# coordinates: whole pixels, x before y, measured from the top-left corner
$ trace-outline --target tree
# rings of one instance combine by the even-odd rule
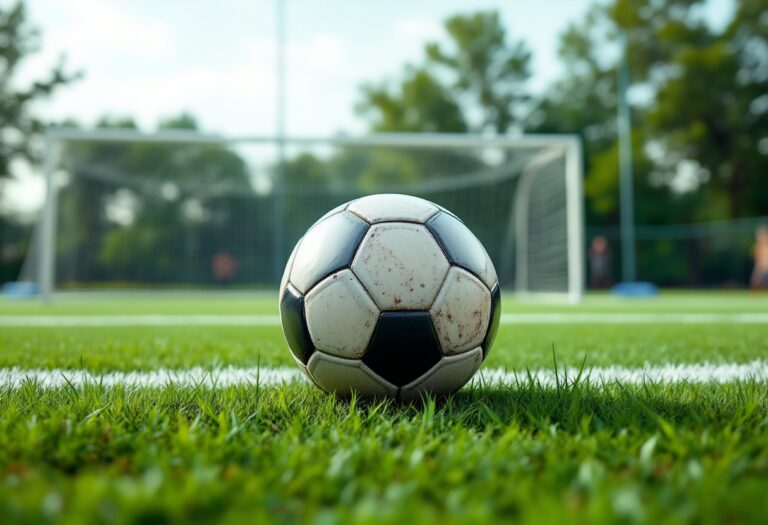
[[[768,114],[768,40],[766,35],[768,4],[767,0],[737,0],[734,18],[722,29],[709,26],[701,11],[702,0],[617,0],[594,6],[580,23],[572,24],[561,37],[561,52],[566,72],[538,104],[531,126],[532,131],[581,133],[586,147],[588,223],[594,226],[615,224],[618,219],[618,160],[615,129],[617,54],[622,38],[626,38],[629,69],[636,97],[632,107],[634,164],[636,200],[636,222],[643,224],[671,224],[732,217],[768,214],[768,185],[765,181],[768,144],[761,145],[760,138],[767,136],[766,121]],[[654,263],[640,266],[650,272],[688,260],[678,275],[691,276],[694,283],[702,263],[697,243],[659,243],[646,243],[640,255]]]
[[[51,95],[54,91],[76,79],[79,75],[68,73],[64,67],[63,60],[45,77],[26,87],[19,87],[16,82],[16,76],[25,59],[37,51],[39,44],[39,32],[27,23],[24,4],[20,1],[8,7],[0,6],[0,193],[3,180],[10,177],[14,160],[37,161],[36,139],[45,124],[31,113],[31,108],[34,102]],[[5,214],[0,213],[0,278],[0,282],[16,278],[20,270],[26,245],[22,240],[31,234],[28,226]]]
[[[442,84],[438,78],[425,67],[406,66],[404,77],[398,86],[392,87],[384,83],[376,85],[363,85],[362,90],[363,99],[357,106],[358,113],[370,119],[371,130],[381,132],[391,131],[410,132],[466,132],[468,127],[465,116],[452,90]]]
[[[502,135],[514,127],[521,128],[524,122],[529,96],[526,89],[526,83],[530,76],[530,52],[522,41],[508,41],[507,32],[497,11],[451,16],[444,24],[450,40],[446,46],[438,42],[427,43],[426,52],[428,61],[441,67],[450,79],[452,89],[466,105],[480,110],[481,118],[473,127],[479,131],[491,131]]]
[[[658,84],[656,102],[648,111],[648,127],[674,161],[692,159],[700,166],[701,186],[709,202],[724,202],[724,206],[708,208],[723,209],[730,218],[768,214],[768,147],[760,141],[768,135],[768,16],[768,0],[738,0],[733,20],[721,31],[699,31],[705,37],[687,40],[684,35],[674,34],[668,39],[674,44],[663,67],[670,72]]]
[[[589,161],[587,188],[592,194],[603,193],[606,201],[614,189],[594,179],[591,161],[595,154],[613,148],[615,136],[616,60],[606,59],[606,49],[618,49],[621,35],[626,37],[630,71],[635,91],[644,92],[644,99],[632,106],[633,132],[643,140],[635,140],[639,186],[660,185],[668,189],[668,201],[687,201],[687,206],[669,206],[667,216],[657,216],[656,220],[667,223],[764,214],[768,212],[768,191],[763,176],[767,156],[761,150],[760,138],[766,136],[768,117],[768,24],[764,15],[768,8],[767,0],[738,0],[734,17],[722,30],[710,27],[699,10],[703,0],[614,0],[607,4],[593,7],[582,23],[571,25],[561,38],[561,53],[567,72],[538,105],[535,131],[581,132],[585,140]],[[696,180],[686,188],[687,196],[681,191],[679,166],[697,166]],[[591,218],[605,222],[615,221],[615,214],[594,213]],[[638,199],[638,222],[646,222],[653,218],[642,215],[645,204]],[[652,162],[643,168],[643,156],[652,155]]]
[[[265,271],[263,258],[251,248],[260,244],[253,236],[263,232],[250,226],[262,223],[262,206],[256,205],[245,159],[227,147],[213,144],[163,144],[147,142],[114,143],[113,142],[71,142],[62,152],[61,166],[73,174],[68,185],[61,189],[58,200],[59,231],[57,259],[66,271],[60,273],[61,280],[93,283],[101,280],[150,283],[157,282],[200,283],[211,279],[211,260],[218,252],[227,252],[239,260],[241,268],[251,273],[245,277],[256,281],[269,273]],[[158,128],[197,130],[197,123],[191,115],[183,114],[161,122]],[[97,127],[135,129],[132,119],[104,118]]]
[[[443,132],[487,131],[502,133],[523,125],[529,100],[525,85],[530,75],[529,66],[531,54],[522,42],[510,40],[497,12],[492,11],[453,16],[444,22],[448,42],[430,42],[425,47],[425,57],[422,64],[406,66],[402,79],[393,86],[389,84],[363,85],[362,98],[357,107],[359,113],[370,121],[371,128],[376,131],[410,131]]]
[[[49,96],[59,88],[70,83],[79,77],[78,73],[67,73],[63,58],[45,78],[36,81],[26,88],[15,85],[15,78],[23,61],[39,49],[39,32],[28,24],[24,4],[20,1],[8,8],[0,8],[0,177],[10,176],[10,164],[15,159],[23,159],[34,163],[38,156],[35,147],[35,137],[41,133],[45,123],[30,112],[34,102]]]
[[[524,43],[510,39],[497,11],[455,15],[444,22],[447,38],[425,44],[423,61],[415,65],[406,65],[400,78],[392,82],[364,85],[357,110],[369,123],[372,131],[415,132],[490,132],[502,134],[522,127],[530,107],[525,85],[530,75],[529,69],[530,53]],[[486,173],[492,166],[479,150],[461,149],[381,148],[334,158],[335,172],[354,173],[363,191],[379,191],[418,192],[421,184],[428,181]],[[458,213],[463,213],[461,206],[473,200],[465,192],[476,192],[476,198],[490,198],[495,190],[489,186],[465,188],[460,200],[451,192],[431,193],[430,197],[451,206]],[[481,235],[499,227],[488,214],[488,220],[472,225]]]

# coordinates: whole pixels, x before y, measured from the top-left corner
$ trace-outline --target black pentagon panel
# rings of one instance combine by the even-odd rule
[[[451,263],[465,268],[482,279],[486,273],[487,257],[484,247],[471,231],[457,218],[451,214],[440,212],[425,224],[437,240]]]
[[[397,386],[403,386],[419,377],[439,362],[442,356],[439,340],[434,329],[429,312],[415,311],[404,312],[386,312],[382,313],[362,361],[378,375]]]
[[[369,226],[364,220],[347,211],[341,211],[316,224],[304,236],[294,261],[290,277],[290,281],[299,292],[306,294],[310,288],[327,276],[350,265],[355,253]]]
[[[290,283],[286,287],[280,299],[280,312],[282,328],[289,347],[294,356],[299,360],[306,365],[314,349],[308,330],[306,320],[304,309],[304,298]]]
[[[501,307],[500,288],[498,284],[496,284],[491,291],[491,309],[490,320],[487,333],[482,343],[483,359],[486,358],[491,348],[497,334],[500,325]]]

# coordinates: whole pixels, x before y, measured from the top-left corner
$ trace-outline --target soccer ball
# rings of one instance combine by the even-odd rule
[[[361,396],[388,396],[412,400],[427,392],[439,395],[456,391],[469,381],[489,352],[499,325],[500,293],[496,270],[481,243],[454,214],[431,202],[408,195],[382,194],[360,198],[334,208],[314,224],[298,242],[288,261],[280,288],[280,312],[283,331],[297,365],[320,389],[346,397],[354,391]]]

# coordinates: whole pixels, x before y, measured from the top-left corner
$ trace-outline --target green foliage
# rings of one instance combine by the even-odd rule
[[[520,125],[525,117],[525,104],[529,99],[526,88],[526,83],[530,76],[530,52],[522,41],[508,41],[507,32],[497,11],[451,16],[444,23],[450,43],[446,46],[438,42],[428,43],[426,47],[427,61],[441,66],[452,79],[452,88],[458,99],[469,98],[483,115],[477,129],[503,134]]]
[[[617,62],[613,51],[620,49],[621,35],[626,37],[629,70],[636,96],[632,106],[634,179],[637,224],[680,224],[717,219],[762,216],[768,214],[768,186],[764,177],[768,166],[768,147],[762,138],[768,136],[768,28],[767,21],[768,3],[764,0],[738,0],[732,20],[722,28],[711,27],[702,15],[702,0],[614,0],[606,4],[595,4],[581,22],[572,24],[562,35],[560,53],[565,65],[565,74],[539,102],[530,122],[530,131],[580,133],[584,140],[587,165],[585,187],[587,199],[587,223],[593,226],[618,224],[618,148],[616,140]],[[713,285],[727,275],[736,280],[746,272],[713,254],[704,263],[701,251],[712,252],[706,240],[673,246],[666,239],[640,241],[640,278],[670,283],[684,281],[699,285],[705,272]],[[740,259],[749,258],[749,246],[742,246]]]
[[[426,68],[407,67],[402,83],[394,89],[385,84],[362,86],[362,100],[358,105],[358,112],[371,120],[371,127],[374,131],[427,132],[467,132],[467,126],[464,115],[453,93]]]
[[[765,15],[768,5],[766,1],[742,0],[737,3],[734,18],[722,32],[711,31],[707,38],[699,41],[679,40],[680,35],[672,35],[667,38],[677,45],[665,66],[673,72],[659,84],[655,104],[648,109],[650,131],[666,146],[673,159],[693,159],[701,165],[705,175],[704,192],[727,195],[729,217],[762,215],[768,210],[768,192],[765,174],[768,167],[768,151],[759,144],[768,134],[768,22]]]
[[[539,104],[533,130],[544,132],[581,132],[587,148],[590,224],[616,222],[616,207],[607,201],[617,201],[616,173],[610,176],[608,158],[615,156],[616,62],[606,58],[605,48],[618,48],[620,33],[626,36],[630,71],[635,87],[644,92],[643,100],[633,105],[634,149],[638,210],[637,223],[678,223],[727,217],[760,216],[768,211],[768,196],[764,176],[768,155],[760,151],[760,138],[768,134],[768,75],[764,64],[768,63],[768,31],[764,14],[768,8],[765,0],[738,0],[734,17],[722,30],[710,27],[700,13],[701,0],[618,0],[592,8],[581,23],[571,25],[561,37],[561,55],[566,65],[566,74]],[[697,181],[680,191],[678,167],[683,160],[698,166]],[[663,202],[667,213],[646,215],[642,207],[653,203],[648,194],[655,194],[656,206]]]
[[[394,87],[384,84],[363,86],[361,100],[357,106],[359,113],[368,119],[374,131],[464,132],[470,130],[503,133],[520,126],[525,116],[529,98],[525,85],[530,75],[529,65],[530,53],[521,41],[510,41],[497,11],[452,16],[444,22],[448,39],[447,43],[433,42],[426,43],[424,64],[417,66],[407,65],[402,78]],[[475,113],[480,115],[479,120],[471,118]]]
[[[71,184],[62,189],[59,196],[60,228],[57,257],[66,264],[72,261],[69,276],[71,280],[86,280],[88,276],[100,275],[106,267],[119,280],[160,280],[166,282],[177,280],[211,282],[211,259],[219,250],[233,253],[244,267],[259,271],[245,253],[234,253],[237,249],[246,250],[246,246],[231,246],[227,241],[227,231],[233,223],[246,220],[248,209],[240,199],[231,196],[251,191],[248,169],[244,160],[236,153],[222,146],[180,144],[83,142],[69,144],[62,154],[61,164],[72,173]],[[161,129],[197,129],[197,122],[187,113],[160,122]],[[134,129],[136,124],[129,119],[103,118],[98,127]],[[189,263],[179,267],[179,245],[182,241],[185,248],[183,256]],[[194,238],[188,235],[189,223],[198,225]]]
[[[578,133],[584,138],[588,163],[591,159],[591,152],[608,148],[616,140],[616,70],[605,65],[600,50],[603,46],[602,35],[595,29],[600,27],[602,12],[598,7],[592,7],[581,22],[570,24],[561,36],[559,52],[564,63],[565,73],[539,101],[529,123],[529,130],[541,133]]]
[[[77,79],[79,74],[67,72],[62,58],[46,77],[33,82],[27,87],[19,87],[16,82],[16,76],[24,60],[39,49],[40,36],[37,30],[29,25],[26,18],[26,12],[23,2],[19,1],[9,5],[0,7],[0,178],[9,176],[11,162],[15,159],[23,159],[29,161],[36,161],[38,156],[35,139],[43,131],[44,123],[31,112],[32,105],[36,102],[50,96],[53,92]]]
[[[77,79],[80,75],[66,71],[63,58],[53,67],[49,74],[32,82],[26,86],[19,85],[18,74],[26,59],[39,50],[40,36],[37,30],[28,23],[23,1],[0,4],[0,194],[3,190],[3,180],[11,177],[15,161],[37,162],[40,151],[40,136],[46,124],[33,113],[33,105],[51,95],[57,90]],[[31,235],[30,227],[10,215],[7,210],[0,209],[0,283],[16,279],[20,270],[24,252],[28,243],[24,239]]]

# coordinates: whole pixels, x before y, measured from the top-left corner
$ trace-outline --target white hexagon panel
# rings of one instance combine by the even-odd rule
[[[374,225],[368,230],[352,263],[352,270],[368,291],[380,310],[425,310],[430,308],[449,269],[449,263],[441,248],[424,225],[401,222],[393,222]]]
[[[491,312],[491,294],[487,287],[476,277],[464,269],[455,266],[451,267],[436,299],[430,310],[434,326],[444,354],[453,355],[468,351],[481,345],[488,332]]]
[[[363,396],[397,396],[398,388],[372,372],[365,364],[358,360],[341,358],[316,351],[309,360],[306,368],[317,386],[328,392],[343,396],[348,396],[355,392]]]
[[[315,349],[344,358],[359,358],[364,354],[376,325],[380,312],[351,270],[346,269],[329,276],[314,287],[305,297],[305,310],[308,329]]]
[[[468,382],[479,368],[483,359],[482,348],[476,348],[458,355],[445,357],[428,371],[417,379],[402,387],[400,391],[400,400],[418,400],[424,392],[436,395],[446,394],[456,391]]]
[[[413,196],[397,194],[378,194],[360,198],[349,204],[349,210],[372,224],[391,221],[403,221],[424,223],[439,211],[436,205],[426,200]]]

